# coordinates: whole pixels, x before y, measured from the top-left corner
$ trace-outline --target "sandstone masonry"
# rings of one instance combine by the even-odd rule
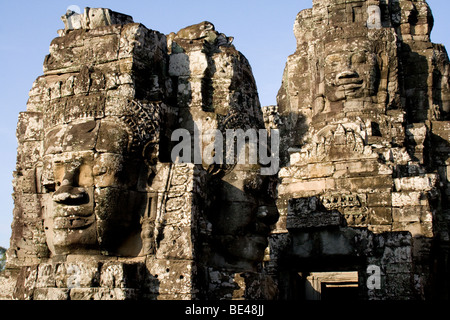
[[[10,248],[7,252],[6,270],[0,276],[0,299],[41,300],[82,300],[297,299],[428,300],[449,298],[449,186],[450,96],[449,61],[445,47],[429,42],[434,18],[425,0],[314,0],[312,8],[300,12],[293,27],[298,49],[288,57],[276,106],[261,107],[249,61],[232,45],[233,38],[217,31],[212,23],[205,21],[166,36],[133,21],[132,17],[102,8],[86,8],[83,14],[68,12],[62,17],[65,27],[52,42],[44,64],[44,74],[33,83],[26,112],[20,113],[17,130],[18,154],[13,184],[15,205]],[[226,133],[229,129],[279,130],[281,168],[277,176],[261,176],[259,164],[199,164],[174,162],[170,154],[177,142],[172,140],[172,132],[183,128],[193,136],[199,128]],[[200,148],[192,146],[193,158]]]

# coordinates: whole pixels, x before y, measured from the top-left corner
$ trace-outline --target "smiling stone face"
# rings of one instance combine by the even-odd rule
[[[44,141],[45,150],[42,186],[45,193],[44,220],[47,242],[51,251],[56,254],[96,251],[116,251],[121,242],[130,236],[139,220],[139,209],[145,197],[137,191],[141,165],[139,160],[130,158],[127,153],[129,145],[129,135],[124,125],[117,122],[99,121],[90,121],[76,124],[59,126],[50,130]]]
[[[298,140],[307,129],[307,124],[321,124],[327,121],[347,118],[362,112],[374,111],[378,113],[390,108],[397,108],[399,104],[397,35],[395,29],[380,25],[380,7],[371,6],[365,1],[352,1],[335,3],[335,1],[320,1],[314,3],[313,8],[300,12],[294,25],[297,47],[295,54],[290,56],[286,65],[282,86],[277,96],[279,111],[286,120],[287,131],[286,136],[291,135],[293,140]],[[302,141],[292,141],[296,145]]]
[[[380,72],[377,60],[377,55],[371,48],[370,41],[357,41],[337,47],[331,44],[325,44],[325,59],[324,63],[325,85],[325,98],[333,102],[348,99],[353,99],[373,96],[377,90],[377,79]]]
[[[315,84],[310,91],[313,98],[313,110],[312,117],[319,116],[316,120],[322,123],[321,114],[331,114],[340,118],[345,118],[347,114],[363,112],[370,110],[383,111],[387,108],[398,103],[398,96],[397,65],[395,44],[396,38],[392,30],[387,29],[381,30],[368,30],[364,33],[358,31],[352,32],[348,30],[339,32],[330,31],[324,39],[315,44],[315,49],[319,52],[312,60],[316,70],[314,74]]]

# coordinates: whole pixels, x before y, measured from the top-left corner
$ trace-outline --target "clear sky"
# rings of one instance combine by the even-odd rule
[[[205,20],[212,22],[218,31],[235,38],[234,44],[249,60],[255,76],[262,106],[275,104],[277,92],[281,84],[282,74],[287,57],[295,51],[295,39],[292,31],[295,18],[299,11],[312,6],[312,0],[228,0],[224,1],[206,0],[149,0],[145,1],[125,0],[74,0],[26,1],[0,0],[0,11],[2,15],[0,22],[0,107],[2,113],[0,117],[1,150],[0,165],[0,246],[9,247],[10,229],[13,208],[12,191],[12,173],[15,167],[17,142],[15,135],[18,113],[26,110],[26,104],[33,81],[43,73],[42,67],[45,55],[48,54],[51,40],[57,36],[56,30],[64,28],[60,17],[70,5],[81,7],[106,7],[132,16],[135,22],[139,22],[150,28],[166,34]],[[442,43],[450,49],[450,21],[447,16],[450,11],[450,0],[428,0],[435,17],[435,26],[432,35],[432,42]]]

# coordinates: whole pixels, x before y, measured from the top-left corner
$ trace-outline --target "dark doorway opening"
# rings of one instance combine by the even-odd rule
[[[321,300],[328,301],[350,301],[358,299],[358,284],[351,282],[343,282],[341,283],[322,283],[321,294]]]

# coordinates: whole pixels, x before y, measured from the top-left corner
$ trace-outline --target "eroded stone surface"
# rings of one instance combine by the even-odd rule
[[[212,23],[205,21],[165,35],[134,22],[131,17],[101,8],[86,8],[83,14],[69,12],[62,18],[66,27],[52,43],[44,64],[44,73],[32,85],[26,112],[20,113],[17,129],[18,147],[17,165],[14,175],[14,217],[6,271],[0,275],[0,299],[68,300],[205,299],[304,299],[309,274],[356,272],[359,299],[428,299],[448,297],[449,194],[449,61],[444,47],[429,42],[433,22],[430,8],[425,1],[322,0],[298,14],[293,28],[297,41],[297,51],[288,58],[276,106],[261,108],[249,61],[234,47],[232,38],[217,31]],[[281,167],[277,177],[261,175],[260,165],[211,165],[201,158],[209,145],[193,140],[190,159],[183,164],[171,160],[171,152],[178,141],[172,141],[172,133],[180,127],[192,135],[214,129],[224,136],[227,129],[281,130]],[[372,290],[367,284],[373,266],[380,270],[380,287]]]

